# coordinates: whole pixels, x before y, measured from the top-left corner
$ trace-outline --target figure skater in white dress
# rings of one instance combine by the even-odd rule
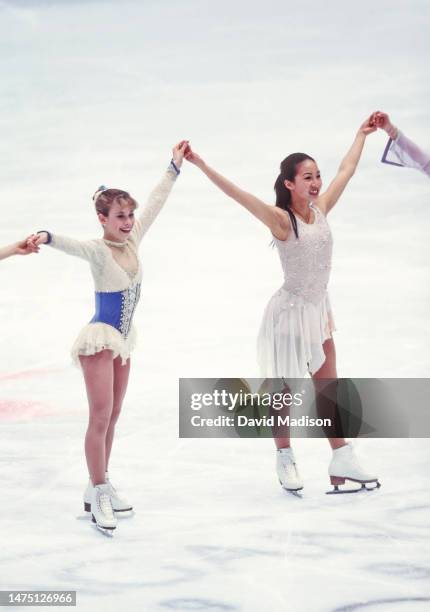
[[[269,378],[298,378],[310,373],[318,390],[318,379],[337,379],[335,346],[332,334],[334,324],[327,289],[331,266],[332,238],[326,217],[338,200],[355,171],[367,136],[377,129],[369,117],[360,127],[352,145],[341,163],[337,174],[325,192],[321,193],[322,182],[318,165],[311,156],[301,153],[294,153],[283,160],[280,166],[280,173],[275,183],[276,205],[269,205],[234,184],[210,167],[189,146],[185,152],[185,158],[196,166],[221,190],[247,209],[270,229],[279,253],[285,276],[284,284],[271,299],[265,311],[258,338],[258,359],[262,376]],[[351,445],[343,438],[329,437],[328,440],[334,452],[329,467],[329,476],[335,492],[343,492],[339,487],[348,479],[359,483],[363,489],[367,482],[379,486],[376,476],[367,472],[359,465]],[[282,437],[274,437],[277,448],[277,472],[281,486],[290,491],[300,491],[303,487],[287,431]]]
[[[139,217],[135,220],[134,211],[138,203],[124,190],[100,187],[93,198],[97,214],[103,229],[103,237],[99,239],[80,241],[44,231],[32,235],[28,242],[36,248],[41,244],[47,244],[68,254],[83,258],[89,262],[95,285],[95,315],[81,331],[72,348],[72,358],[82,367],[89,404],[89,421],[85,439],[85,451],[90,479],[84,494],[84,506],[86,511],[91,512],[93,521],[101,529],[110,534],[117,524],[115,513],[132,510],[132,505],[118,493],[109,480],[108,467],[116,423],[120,413],[127,387],[130,367],[130,354],[135,344],[135,331],[131,321],[139,298],[142,273],[138,252],[140,242],[160,211],[169,194],[178,175],[182,164],[186,141],[181,141],[173,150],[173,158],[160,182],[150,195]]]
[[[430,177],[430,154],[424,152],[421,148],[408,138],[395,126],[391,122],[388,114],[380,111],[373,114],[373,119],[378,128],[382,129],[388,134],[389,138],[382,157],[382,162],[394,165],[415,168]]]

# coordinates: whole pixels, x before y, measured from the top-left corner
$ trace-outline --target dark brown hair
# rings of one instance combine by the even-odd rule
[[[277,206],[288,212],[296,238],[298,238],[297,220],[291,208],[291,191],[285,186],[284,181],[287,180],[293,183],[297,172],[297,167],[302,161],[309,160],[316,162],[312,157],[304,153],[293,153],[286,157],[280,164],[280,173],[276,180],[274,187],[276,195],[276,206]]]

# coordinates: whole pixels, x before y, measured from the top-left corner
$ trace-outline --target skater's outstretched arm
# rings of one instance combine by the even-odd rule
[[[41,231],[29,237],[27,241],[28,244],[38,247],[42,244],[47,244],[70,255],[76,256],[89,261],[93,261],[100,251],[97,240],[80,241],[67,237],[62,236],[45,231]]]
[[[320,195],[316,203],[323,211],[326,215],[331,210],[338,200],[354,173],[359,162],[366,138],[370,134],[377,130],[376,129],[373,113],[360,127],[351,147],[343,159],[340,165],[336,176],[330,184],[326,191]]]
[[[240,204],[272,230],[272,233],[284,240],[287,238],[286,234],[290,229],[290,224],[289,219],[285,212],[278,208],[267,204],[250,193],[242,189],[220,174],[204,162],[202,158],[189,147],[184,155],[187,160],[195,165],[220,189],[228,196]]]
[[[169,195],[175,182],[182,164],[185,150],[188,145],[187,141],[183,140],[174,147],[172,151],[172,161],[159,183],[152,191],[143,207],[141,212],[135,223],[130,237],[139,243],[158,215]]]
[[[388,114],[383,112],[377,111],[375,117],[377,126],[382,129],[388,134],[389,138],[387,145],[387,153],[392,154],[396,162],[401,165],[412,168],[418,169],[428,176],[430,176],[430,155],[426,153],[407,137],[395,126],[391,122]]]
[[[27,242],[30,237],[28,238],[0,248],[0,260],[5,259],[11,256],[16,255],[27,255],[32,253],[36,253],[39,251],[39,247]]]

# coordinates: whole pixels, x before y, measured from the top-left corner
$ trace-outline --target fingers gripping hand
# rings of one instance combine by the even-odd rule
[[[19,255],[26,255],[39,252],[39,247],[30,240],[31,236],[27,238],[19,241],[15,244],[15,253]]]
[[[363,123],[360,127],[360,132],[367,136],[368,135],[376,131],[377,129],[377,125],[375,115],[375,113],[372,113]]]
[[[43,233],[33,234],[28,237],[26,241],[27,245],[35,251],[39,251],[39,247],[41,244],[45,244],[47,241],[47,236],[45,232],[41,232]]]
[[[397,127],[393,125],[388,114],[377,110],[376,116],[376,120],[378,128],[382,129],[388,134],[390,138],[394,139],[398,136],[398,131]]]
[[[192,163],[198,166],[202,164],[203,162],[202,158],[195,152],[194,152],[189,144],[185,152],[185,159],[191,163]]]
[[[180,167],[182,164],[185,152],[188,146],[188,141],[186,140],[181,140],[178,144],[173,147],[172,152],[172,157],[174,162],[177,167]]]
[[[390,119],[388,114],[380,111],[378,111],[375,113],[375,117],[376,123],[378,128],[385,130],[391,125]]]

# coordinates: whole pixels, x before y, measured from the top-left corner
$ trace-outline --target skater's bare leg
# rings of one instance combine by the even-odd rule
[[[277,449],[290,448],[290,432],[289,425],[283,425],[281,428],[277,427],[272,427],[272,433]],[[271,416],[275,415],[275,422],[279,416],[285,419],[290,413],[290,408],[285,405],[280,409],[281,410],[272,408],[270,412]],[[292,392],[287,384],[282,391],[283,394],[288,394]]]
[[[288,448],[290,447],[290,437],[284,437],[280,438],[274,438],[277,449]]]
[[[336,354],[334,340],[331,338],[324,342],[323,347],[326,358],[325,361],[321,367],[312,377],[316,391],[318,394],[319,386],[319,381],[327,379],[337,379]],[[333,450],[343,446],[347,443],[344,438],[337,438],[329,437],[328,440]]]
[[[122,405],[127,388],[129,378],[130,366],[130,360],[129,358],[123,366],[121,356],[119,356],[113,360],[113,407],[109,424],[106,436],[105,449],[106,471],[108,471],[108,465],[111,452],[115,428],[116,423],[120,414]]]
[[[89,404],[89,421],[85,441],[85,453],[90,477],[94,485],[105,483],[105,472],[106,460],[105,453],[106,435],[112,414],[113,402],[113,353],[109,350],[104,350],[90,356],[79,356],[84,376]]]

